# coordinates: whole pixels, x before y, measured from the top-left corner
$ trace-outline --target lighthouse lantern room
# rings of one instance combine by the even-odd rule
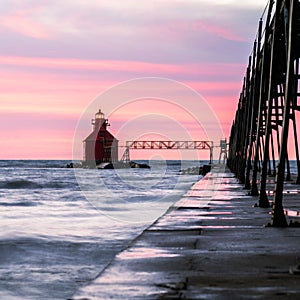
[[[108,162],[113,163],[118,161],[118,140],[106,129],[109,125],[108,121],[105,117],[104,113],[100,109],[95,115],[95,119],[92,120],[93,130],[91,134],[84,140],[84,161],[86,165],[90,166],[94,166],[99,164]]]

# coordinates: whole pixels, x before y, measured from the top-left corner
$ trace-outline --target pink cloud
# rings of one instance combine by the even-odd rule
[[[18,11],[12,14],[0,17],[0,22],[4,28],[9,29],[22,35],[31,37],[37,39],[50,39],[52,36],[49,29],[46,29],[45,26],[34,20],[24,11]]]
[[[224,81],[226,82],[218,81],[186,81],[185,83],[189,86],[200,92],[207,92],[211,93],[222,92],[232,91],[233,93],[235,92],[239,92],[241,87],[241,82],[237,81]]]
[[[158,68],[158,71],[178,72],[180,71],[179,66],[175,65],[161,64],[156,64],[141,62],[129,61],[107,60],[95,60],[73,59],[56,58],[18,57],[2,56],[0,59],[0,64],[20,66],[27,66],[54,69],[68,69],[72,70],[76,69],[95,70],[109,70],[122,72],[123,71],[138,71],[147,70],[155,68]]]
[[[85,76],[82,79],[75,74],[63,74],[59,73],[53,74],[45,72],[29,72],[25,70],[4,70],[3,67],[0,71],[0,112],[5,113],[15,113],[19,112],[24,113],[41,113],[65,115],[67,116],[71,115],[79,117],[81,113],[89,102],[96,97],[99,93],[112,86],[116,82],[93,80]]]
[[[176,75],[176,74],[193,76],[206,75],[204,76],[213,75],[220,75],[226,70],[225,75],[233,75],[240,74],[245,67],[244,64],[222,63],[203,63],[173,64],[151,63],[138,61],[110,60],[93,60],[77,59],[55,58],[27,57],[13,56],[0,56],[0,64],[23,67],[34,67],[52,69],[83,70],[115,71],[116,72],[131,72],[147,74],[147,73],[158,76],[164,75],[167,76],[172,74]]]
[[[1,94],[34,93],[40,93],[44,92],[46,97],[50,94],[54,95],[61,94],[65,92],[75,93],[78,94],[82,90],[90,90],[96,93],[115,84],[115,82],[102,80],[101,81],[84,76],[80,77],[75,74],[63,74],[59,72],[53,74],[45,72],[39,73],[41,72],[22,70],[21,68],[17,70],[6,70],[0,69],[0,88]]]
[[[220,37],[223,39],[231,41],[248,42],[248,40],[243,37],[236,32],[236,28],[232,28],[223,24],[219,25],[216,20],[212,21],[202,20],[182,20],[178,19],[154,25],[149,29],[152,33],[161,38],[167,39],[170,38],[174,40],[184,40],[192,34],[193,37],[203,37],[203,32],[208,33],[210,38],[216,36]],[[205,40],[203,41],[207,43],[209,41]]]
[[[199,28],[209,33],[212,33],[217,35],[222,38],[227,40],[234,41],[247,42],[247,39],[239,35],[232,29],[227,27],[222,24],[222,26],[218,25],[218,24],[206,21],[196,21],[198,22],[194,22],[193,26],[197,32],[198,30],[199,32]]]

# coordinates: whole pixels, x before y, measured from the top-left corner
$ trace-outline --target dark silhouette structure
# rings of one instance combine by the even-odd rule
[[[300,171],[298,141],[296,117],[300,109],[299,103],[300,91],[299,81],[300,77],[299,67],[300,53],[300,5],[299,0],[280,0],[274,1],[270,0],[260,21],[257,35],[247,69],[234,121],[232,125],[229,146],[228,166],[234,172],[246,189],[250,189],[251,195],[259,196],[259,207],[266,207],[270,206],[266,190],[267,175],[276,175],[272,213],[272,226],[288,226],[283,209],[283,189],[284,181],[291,178],[288,145],[289,140],[294,144],[298,170],[297,183],[300,183]],[[263,32],[263,18],[266,13],[265,29]],[[260,171],[260,181],[258,182],[258,173]],[[277,158],[278,162],[276,167]]]

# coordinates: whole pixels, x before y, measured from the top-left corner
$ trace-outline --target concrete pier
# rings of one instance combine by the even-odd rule
[[[246,191],[230,171],[213,169],[205,178],[196,183],[188,193],[151,226],[146,230],[124,251],[118,254],[112,263],[90,284],[80,290],[72,299],[215,299],[300,299],[300,277],[297,266],[297,259],[300,255],[300,226],[282,228],[265,226],[271,221],[271,208],[256,207],[257,197],[248,196]],[[300,201],[300,186],[289,182],[285,189],[284,199],[285,207],[290,215],[289,219],[296,226],[299,219]],[[268,185],[270,193],[274,182],[269,178]]]

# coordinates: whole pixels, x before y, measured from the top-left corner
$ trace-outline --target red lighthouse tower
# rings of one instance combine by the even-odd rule
[[[102,163],[113,163],[118,161],[118,140],[106,129],[109,125],[108,121],[103,114],[100,109],[95,115],[95,119],[92,120],[93,132],[84,140],[85,160],[85,164],[90,166],[94,166]]]

